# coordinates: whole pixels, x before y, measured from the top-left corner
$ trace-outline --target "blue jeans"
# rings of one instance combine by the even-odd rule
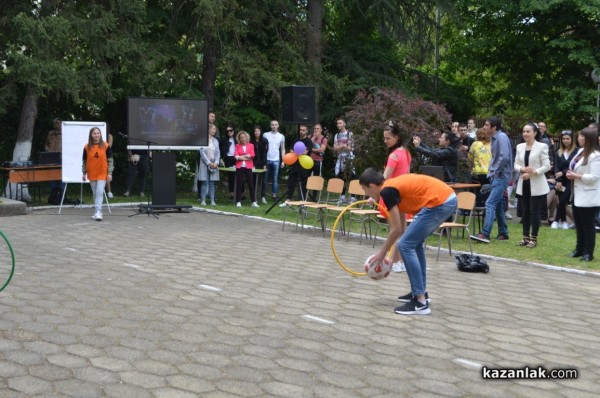
[[[414,218],[414,220],[406,230],[398,242],[397,247],[405,265],[413,296],[426,293],[426,261],[424,243],[426,238],[430,235],[457,210],[457,199],[454,197],[441,205],[433,208],[423,208]]]
[[[214,202],[215,198],[215,181],[201,181],[200,198],[204,203],[205,200],[208,193],[211,202]]]
[[[267,160],[266,174],[264,184],[268,184],[268,183],[271,178],[273,179],[272,184],[272,194],[276,196],[278,189],[278,176],[280,168],[280,161],[271,161]]]
[[[485,215],[484,225],[482,229],[482,233],[487,238],[489,238],[493,227],[494,219],[496,217],[498,224],[498,234],[508,236],[508,229],[505,216],[505,193],[509,182],[500,178],[493,178],[490,184],[490,193],[485,205],[486,214]]]
[[[102,206],[104,199],[104,189],[106,184],[106,180],[96,180],[94,181],[90,181],[90,185],[92,190],[94,201],[95,208],[95,212],[102,214]]]

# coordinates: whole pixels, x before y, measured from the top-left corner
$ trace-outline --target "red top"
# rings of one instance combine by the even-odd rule
[[[385,167],[393,167],[393,172],[389,178],[394,178],[406,174],[410,173],[410,167],[412,159],[410,152],[403,147],[398,147],[388,158],[387,163]],[[391,155],[396,155],[397,159],[392,158]]]

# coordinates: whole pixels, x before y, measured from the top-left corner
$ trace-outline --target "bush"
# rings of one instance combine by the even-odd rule
[[[369,91],[360,91],[355,97],[351,110],[346,114],[347,122],[354,134],[355,148],[355,166],[358,173],[368,167],[375,167],[382,170],[387,156],[387,148],[383,142],[383,129],[390,120],[398,124],[403,133],[403,142],[411,151],[413,155],[413,161],[419,163],[410,140],[418,132],[428,144],[437,142],[437,134],[451,123],[451,116],[443,106],[418,98],[410,97],[400,91],[376,88]]]

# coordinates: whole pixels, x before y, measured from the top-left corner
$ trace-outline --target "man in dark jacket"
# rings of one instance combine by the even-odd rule
[[[440,147],[437,149],[433,149],[421,142],[421,138],[418,136],[413,136],[413,143],[418,153],[432,159],[432,165],[437,166],[442,166],[444,171],[445,182],[456,182],[457,176],[456,171],[457,169],[458,155],[456,147],[457,139],[453,133],[449,132],[443,132],[439,138],[439,143]]]

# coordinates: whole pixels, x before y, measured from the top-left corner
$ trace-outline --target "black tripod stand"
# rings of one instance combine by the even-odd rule
[[[147,203],[145,206],[141,204],[139,205],[138,212],[127,217],[136,216],[142,214],[147,214],[148,216],[152,215],[154,217],[158,219],[159,217],[157,213],[153,209],[150,202],[151,200],[151,194],[147,194]],[[152,169],[152,159],[150,149],[150,144],[159,145],[154,142],[130,137],[122,133],[117,133],[121,136],[128,139],[128,141],[135,141],[142,142],[146,145],[147,149],[148,161],[148,168],[147,172],[150,172]],[[147,175],[145,175],[144,178],[147,179]]]

